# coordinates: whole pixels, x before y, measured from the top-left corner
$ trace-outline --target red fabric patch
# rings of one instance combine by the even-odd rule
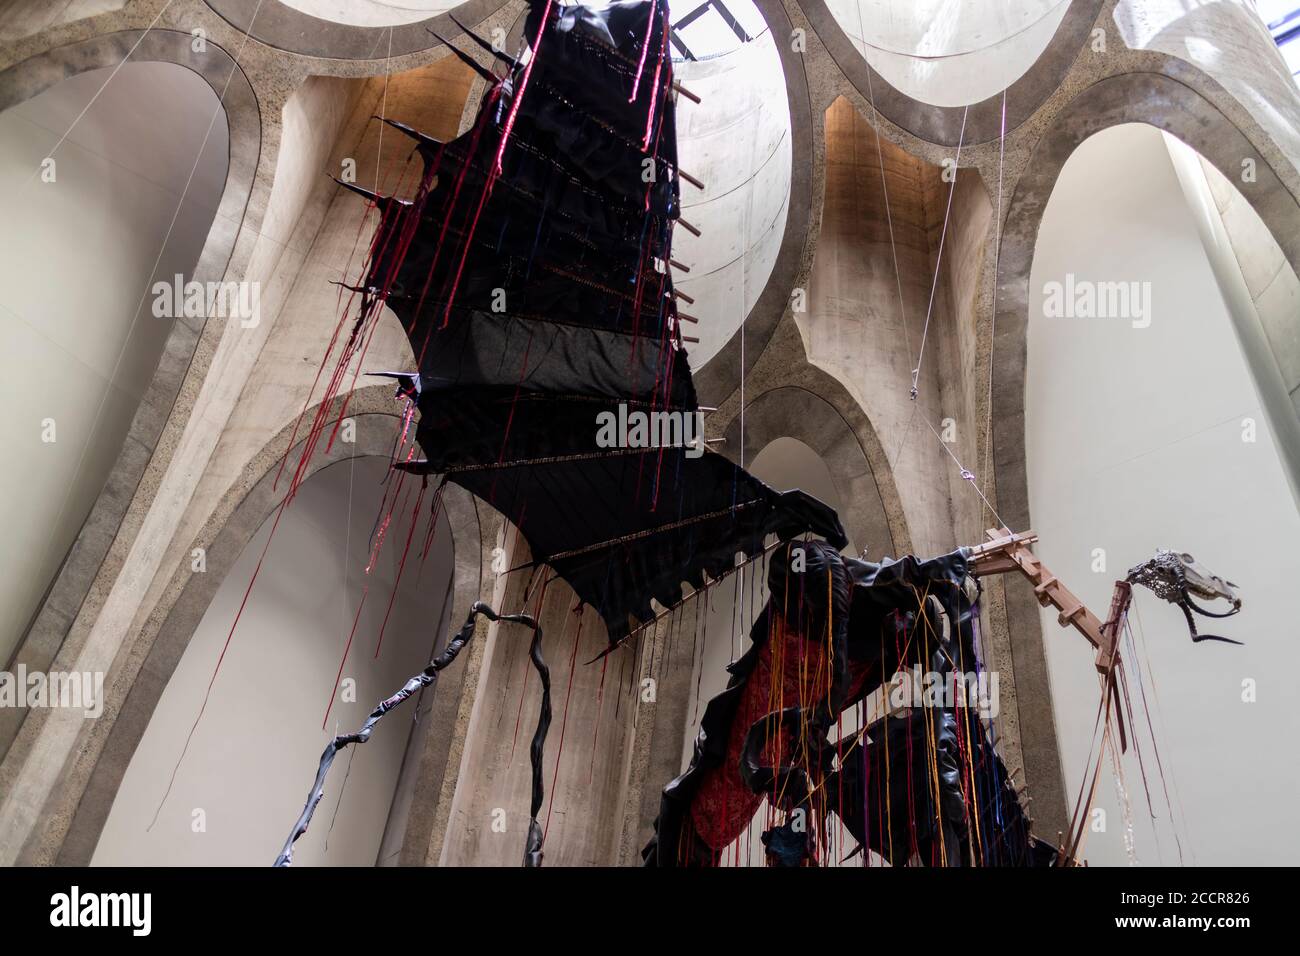
[[[704,776],[691,807],[691,819],[697,834],[717,856],[742,835],[763,802],[763,795],[753,794],[740,775],[740,759],[746,737],[755,721],[791,706],[809,706],[828,695],[832,676],[826,642],[805,640],[801,634],[787,631],[779,615],[774,615],[773,631],[742,691],[742,697],[729,733],[726,757],[721,766],[710,769]],[[766,766],[778,766],[787,761],[796,742],[790,732],[778,732],[774,721],[772,737],[762,752]],[[865,674],[856,675],[859,683]]]

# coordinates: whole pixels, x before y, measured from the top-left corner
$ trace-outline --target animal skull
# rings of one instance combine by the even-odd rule
[[[1193,641],[1214,640],[1232,644],[1240,642],[1214,635],[1199,635],[1192,614],[1217,618],[1232,616],[1241,610],[1242,602],[1237,593],[1235,584],[1211,573],[1196,561],[1191,554],[1160,549],[1152,559],[1131,569],[1125,579],[1131,584],[1142,585],[1164,600],[1176,605],[1183,611]],[[1198,605],[1192,596],[1208,601],[1223,600],[1230,602],[1232,608],[1222,613],[1212,612]]]

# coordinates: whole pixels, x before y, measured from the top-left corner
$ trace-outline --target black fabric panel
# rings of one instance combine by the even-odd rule
[[[668,407],[692,410],[698,407],[685,355],[679,352],[661,356],[658,344],[615,332],[520,318],[505,313],[477,312],[455,315],[455,322],[429,337],[421,384],[429,407],[467,397],[466,390],[487,386],[502,386],[536,394],[599,396],[645,403],[659,396],[658,407],[664,407],[664,376],[671,378]],[[594,414],[589,432],[595,436]]]
[[[629,633],[629,615],[642,623],[653,619],[652,598],[667,607],[681,600],[683,582],[696,588],[734,568],[737,551],[749,556],[761,552],[768,534],[792,537],[814,523],[843,542],[843,532],[833,511],[797,492],[778,494],[715,453],[692,459],[679,449],[453,472],[452,479],[512,518],[529,544],[535,559],[549,563],[606,622],[611,642],[619,641]]]
[[[665,4],[627,0],[599,10],[532,2],[524,34],[535,54],[488,91],[473,129],[447,144],[418,141],[425,177],[409,205],[380,200],[383,217],[363,286],[398,314],[418,360],[417,439],[426,461],[419,470],[442,473],[496,507],[521,529],[537,561],[549,562],[605,620],[613,642],[653,616],[652,602],[677,603],[684,582],[696,586],[733,568],[737,554],[755,555],[770,533],[790,537],[810,530],[841,544],[846,535],[832,510],[800,493],[778,494],[717,454],[677,448],[601,448],[596,416],[602,411],[672,412],[698,419],[697,399],[680,333],[669,265],[674,221],[679,213],[676,134],[670,55],[664,56]]]

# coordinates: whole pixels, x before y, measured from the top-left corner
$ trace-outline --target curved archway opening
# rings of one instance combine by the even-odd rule
[[[702,233],[698,237],[685,226],[674,232],[674,256],[692,271],[674,276],[674,287],[695,299],[684,311],[701,318],[687,333],[701,340],[688,349],[693,369],[703,368],[738,331],[766,286],[783,242],[790,199],[792,154],[790,113],[782,65],[773,34],[752,0],[726,0],[725,4],[679,0],[671,9],[674,31],[674,69],[677,80],[702,99],[699,105],[684,97],[678,98],[677,119],[680,167],[705,184],[703,190],[683,184],[682,217]]]
[[[184,282],[193,271],[212,227],[228,173],[229,137],[224,110],[209,84],[194,72],[171,63],[135,62],[122,66],[108,84],[109,68],[79,74],[0,114],[0,170],[4,172],[6,224],[0,252],[0,353],[5,356],[0,392],[10,410],[0,433],[12,457],[0,483],[2,516],[11,542],[0,559],[0,658],[8,661],[121,453],[137,412],[164,416],[168,409],[149,405],[149,388],[170,335],[185,323],[191,342],[201,321],[158,305],[155,284]]]
[[[976,103],[1001,92],[1025,74],[1049,45],[1066,14],[1072,0],[922,0],[827,0],[827,7],[855,48],[888,83],[908,96],[933,106],[962,106]]]
[[[375,517],[375,487],[387,474],[388,459],[368,457],[329,464],[303,483],[292,506],[285,511],[246,607],[238,611],[276,517],[271,514],[246,544],[208,606],[172,673],[150,675],[166,684],[127,767],[91,860],[96,865],[267,865],[275,857],[302,809],[324,744],[336,734],[360,728],[370,710],[426,665],[444,636],[452,599],[453,547],[445,513],[441,515],[426,560],[412,552],[388,612],[403,548],[390,541],[367,576]],[[423,702],[414,699],[380,725],[367,745],[353,747],[337,761],[310,830],[295,845],[295,864],[368,865],[390,863],[400,849],[400,783],[408,741],[420,726],[410,719]],[[187,745],[187,735],[237,613],[240,617],[205,712]],[[182,750],[186,753],[169,793],[168,780]]]
[[[1239,242],[1250,209],[1244,200],[1200,202],[1187,160],[1190,149],[1148,125],[1114,126],[1085,140],[1066,163],[1042,217],[1030,282],[1025,434],[1030,507],[1041,559],[1092,608],[1107,608],[1113,582],[1161,548],[1183,551],[1240,586],[1246,611],[1212,631],[1245,641],[1245,647],[1189,642],[1182,615],[1138,589],[1129,680],[1152,681],[1158,689],[1156,731],[1165,766],[1180,794],[1169,811],[1156,791],[1153,824],[1140,785],[1127,787],[1139,860],[1177,863],[1173,832],[1196,845],[1197,862],[1218,864],[1285,858],[1270,822],[1274,806],[1300,783],[1293,767],[1261,779],[1253,770],[1286,748],[1300,727],[1284,693],[1268,694],[1265,687],[1300,664],[1294,643],[1280,637],[1294,629],[1289,596],[1298,567],[1289,545],[1300,526],[1281,455],[1283,435],[1269,425],[1265,384],[1246,345],[1243,308],[1264,320],[1274,297],[1295,296],[1300,287],[1281,254],[1259,240]],[[1045,613],[1043,631],[1067,794],[1076,793],[1084,766],[1097,699],[1090,653]],[[1095,863],[1127,864],[1125,815],[1113,785],[1101,782],[1098,803],[1111,825],[1089,835],[1088,856]],[[1197,220],[1214,217],[1227,240],[1214,241]],[[1285,320],[1294,330],[1294,307]]]

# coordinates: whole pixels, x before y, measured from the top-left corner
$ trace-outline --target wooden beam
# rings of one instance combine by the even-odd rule
[[[1118,659],[1117,642],[1118,622],[1112,627],[1105,626],[1068,587],[1046,568],[1028,548],[1039,539],[1034,531],[1016,534],[1007,529],[991,529],[986,532],[987,542],[969,550],[968,566],[972,575],[978,577],[1017,571],[1029,581],[1040,606],[1058,609],[1058,623],[1063,627],[1071,627],[1083,635],[1097,652],[1095,666],[1100,673],[1108,674]]]
[[[679,168],[677,170],[679,177],[698,189],[703,191],[705,187],[704,183],[695,177]]]

